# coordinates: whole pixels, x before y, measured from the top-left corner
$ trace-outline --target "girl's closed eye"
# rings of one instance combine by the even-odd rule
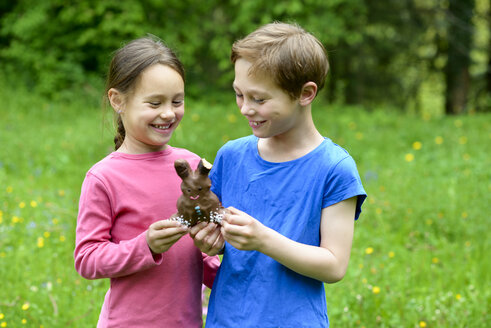
[[[178,99],[180,100],[176,100],[172,101],[173,106],[178,107],[182,105],[183,105],[184,101],[184,99]]]

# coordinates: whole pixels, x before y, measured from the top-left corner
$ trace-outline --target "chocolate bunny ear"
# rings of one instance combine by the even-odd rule
[[[182,179],[184,179],[189,176],[191,169],[189,164],[186,160],[182,159],[179,159],[174,162],[175,169],[177,173],[181,178]]]
[[[211,165],[206,159],[202,158],[198,165],[198,169],[197,167],[198,172],[202,175],[208,175],[212,167],[212,163]]]

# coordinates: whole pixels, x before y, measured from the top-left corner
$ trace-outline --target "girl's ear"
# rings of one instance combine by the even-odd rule
[[[317,88],[318,90],[316,83],[310,81],[305,83],[302,88],[299,101],[300,105],[305,106],[306,106],[312,103],[315,98],[317,93]]]
[[[113,88],[112,88],[108,90],[108,94],[107,95],[112,108],[118,113],[121,113],[123,109],[123,95],[117,90]]]

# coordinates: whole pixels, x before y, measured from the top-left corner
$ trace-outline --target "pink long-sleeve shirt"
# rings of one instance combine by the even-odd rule
[[[110,287],[105,297],[97,327],[202,327],[201,285],[204,283],[211,288],[219,263],[218,257],[209,257],[201,252],[194,245],[189,235],[185,235],[167,251],[158,255],[153,255],[146,242],[146,232],[150,224],[161,219],[167,219],[177,211],[176,202],[181,193],[180,186],[181,181],[174,170],[174,160],[182,158],[187,159],[194,169],[197,165],[200,157],[184,149],[169,147],[165,151],[135,155],[114,152],[96,164],[88,171],[82,186],[76,232],[76,244],[74,253],[75,267],[81,276],[88,279],[110,278]]]

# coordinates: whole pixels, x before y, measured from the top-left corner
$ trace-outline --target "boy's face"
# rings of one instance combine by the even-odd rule
[[[297,100],[292,100],[288,94],[282,89],[267,75],[261,72],[251,75],[248,73],[251,66],[250,62],[241,58],[235,62],[235,78],[233,85],[236,95],[236,102],[241,112],[247,119],[254,135],[260,138],[265,138],[278,137],[294,132],[302,127],[301,121],[303,120],[302,109]]]

